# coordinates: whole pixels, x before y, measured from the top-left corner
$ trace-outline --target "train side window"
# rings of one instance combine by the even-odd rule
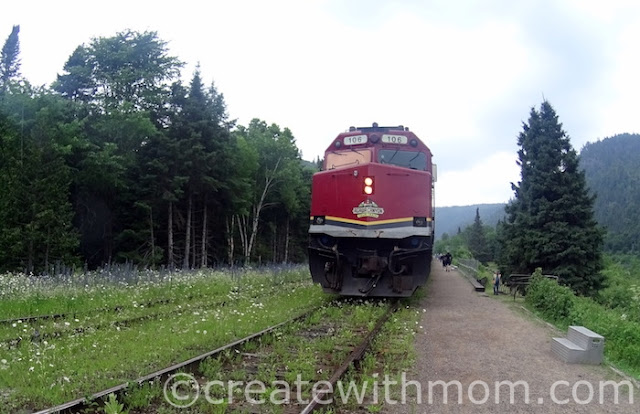
[[[384,164],[389,164],[411,169],[422,170],[427,170],[427,158],[426,154],[422,152],[406,151],[387,149],[378,150],[378,162]]]
[[[343,167],[371,162],[371,150],[367,149],[350,149],[352,150],[332,151],[326,154],[325,159],[325,169],[328,170]]]

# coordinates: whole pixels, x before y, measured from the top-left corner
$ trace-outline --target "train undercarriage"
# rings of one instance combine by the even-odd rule
[[[340,238],[336,238],[323,234],[314,234],[310,236],[309,253],[309,262],[313,281],[320,284],[326,292],[349,296],[410,297],[417,288],[425,283],[430,272],[432,249],[432,237],[414,236],[402,239]]]

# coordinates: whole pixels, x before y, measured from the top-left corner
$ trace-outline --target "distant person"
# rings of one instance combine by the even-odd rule
[[[443,264],[445,268],[445,271],[449,272],[450,271],[450,267],[452,263],[452,256],[450,252],[448,252],[444,255]]]
[[[501,275],[499,271],[497,271],[494,273],[493,280],[493,289],[494,295],[498,295],[499,293],[499,287],[501,279]]]

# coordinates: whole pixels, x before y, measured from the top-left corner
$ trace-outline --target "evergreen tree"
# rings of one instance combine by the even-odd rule
[[[518,164],[521,168],[521,181],[512,185],[516,197],[507,206],[508,221],[503,225],[503,253],[510,271],[531,273],[538,266],[546,273],[558,274],[562,283],[569,285],[577,292],[583,294],[591,293],[601,287],[602,277],[599,273],[602,267],[601,252],[603,233],[593,218],[593,198],[587,193],[584,172],[579,169],[578,157],[560,123],[554,109],[545,100],[538,111],[533,107],[528,122],[523,125],[523,129],[518,138]]]
[[[0,197],[0,269],[12,270],[19,269],[29,272],[48,270],[49,266],[57,262],[68,264],[74,263],[78,237],[72,226],[73,211],[69,198],[72,172],[66,161],[74,146],[77,130],[69,119],[66,105],[56,97],[45,93],[38,93],[33,96],[25,94],[10,94],[6,102],[9,108],[18,107],[23,121],[21,126],[0,113],[0,175],[2,183]]]
[[[468,243],[469,249],[475,258],[481,262],[486,263],[491,260],[492,256],[487,240],[486,234],[479,213],[479,208],[476,208],[476,213],[474,223],[470,226],[468,236]]]
[[[9,87],[9,83],[14,79],[19,76],[20,62],[19,55],[20,51],[19,46],[19,34],[20,26],[18,25],[12,27],[12,32],[8,37],[0,53],[0,97],[4,96]]]

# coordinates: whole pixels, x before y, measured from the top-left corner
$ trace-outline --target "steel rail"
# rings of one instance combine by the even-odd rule
[[[387,311],[379,319],[374,327],[363,340],[349,355],[341,365],[336,370],[328,381],[332,387],[324,387],[318,390],[313,399],[299,414],[308,414],[314,411],[322,401],[332,393],[338,380],[340,379],[354,362],[361,360],[373,340],[378,334],[384,324],[389,318],[398,308],[398,301],[394,300]]]
[[[78,412],[86,407],[88,403],[95,401],[107,396],[112,393],[118,395],[127,389],[131,384],[135,383],[139,385],[152,381],[158,378],[167,377],[176,372],[183,369],[190,369],[205,359],[255,339],[271,332],[283,326],[305,318],[313,312],[326,305],[322,305],[301,314],[295,317],[233,342],[185,361],[175,364],[171,366],[149,374],[130,382],[124,383],[93,394],[88,397],[76,399],[60,405],[35,412],[34,414],[70,414]]]

